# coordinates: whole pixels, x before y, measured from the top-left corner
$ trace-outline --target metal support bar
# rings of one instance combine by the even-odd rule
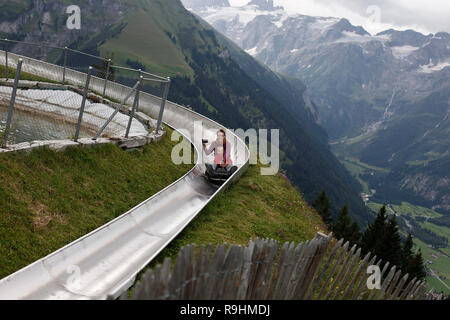
[[[93,69],[90,65],[88,73],[84,90],[84,92],[81,106],[76,130],[75,137],[74,141],[76,142],[78,141],[79,133],[82,121],[82,119],[83,115],[88,92],[90,81],[92,70]]]
[[[125,98],[120,105],[121,106],[116,107],[115,111],[113,112],[109,118],[102,127],[97,133],[95,137],[94,136],[93,140],[99,139],[98,138],[102,133],[107,126],[112,120],[126,102],[131,96],[132,94],[139,84],[139,79],[130,92]]]
[[[140,86],[141,86],[144,78],[143,77],[143,73],[141,69],[139,69],[139,79],[141,80],[141,84]],[[139,95],[138,97],[136,107],[136,112],[139,112]]]
[[[133,118],[134,118],[135,110],[137,110],[138,103],[139,99],[140,88],[143,80],[143,78],[141,75],[140,78],[139,83],[136,90],[136,93],[132,108],[129,119],[128,124],[126,131],[125,138],[128,138],[132,122]]]
[[[165,105],[168,95],[168,93],[170,85],[170,78],[167,78],[168,82],[165,85],[163,96],[162,98],[160,110],[157,123],[156,132],[157,133],[159,133],[159,131],[161,128],[162,119],[164,111]]]
[[[6,61],[5,68],[6,76],[6,80],[9,80],[9,76],[8,59],[8,43],[6,38],[5,41],[5,63]]]
[[[8,135],[9,135],[10,128],[13,112],[15,101],[17,90],[19,80],[23,61],[22,59],[19,59],[17,64],[16,75],[15,77],[13,90],[11,96],[10,105],[8,113],[6,126],[3,138],[2,148],[6,147]]]
[[[64,58],[63,75],[62,84],[66,83],[65,82],[66,71],[67,61],[67,47],[65,47],[64,50]]]
[[[107,67],[106,72],[105,80],[104,85],[102,97],[102,101],[104,99],[106,91],[107,84],[110,71],[111,59],[108,59]]]

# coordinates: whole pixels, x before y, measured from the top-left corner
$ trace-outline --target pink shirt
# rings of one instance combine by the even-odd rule
[[[217,141],[213,141],[209,147],[210,148],[205,149],[205,153],[208,155],[210,155],[214,150],[215,155],[214,162],[218,164],[221,164],[223,160],[223,155],[216,155],[216,153],[215,151],[217,147],[218,146]],[[228,140],[226,143],[226,164],[232,164],[231,156],[231,144]]]

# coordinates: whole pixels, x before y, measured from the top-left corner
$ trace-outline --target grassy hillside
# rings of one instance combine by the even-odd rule
[[[273,176],[260,176],[260,167],[255,165],[250,167],[245,175],[235,184],[208,204],[200,214],[170,245],[155,261],[162,261],[163,257],[176,255],[182,246],[193,243],[200,244],[220,244],[224,242],[246,245],[251,237],[272,238],[281,242],[292,241],[300,242],[312,239],[317,232],[328,232],[319,215],[308,205],[290,182],[280,174]]]
[[[29,153],[14,153],[0,154],[0,229],[0,279],[71,242],[122,214],[173,182],[187,172],[191,166],[183,165],[175,166],[170,159],[171,150],[175,142],[170,141],[170,134],[159,143],[147,145],[140,151],[126,152],[114,145],[97,146],[92,148],[81,148],[73,147],[61,152],[52,151],[46,148],[35,150]]]
[[[153,267],[163,261],[165,257],[175,258],[182,246],[194,243],[198,245],[210,243],[214,245],[225,243],[247,245],[250,238],[273,238],[283,243],[289,241],[301,242],[312,239],[317,232],[329,233],[319,215],[306,203],[293,185],[281,174],[274,176],[260,176],[260,166],[250,166],[244,176],[235,184],[211,201],[193,221],[151,263],[148,267]]]
[[[100,54],[104,56],[109,52],[114,52],[115,63],[121,65],[126,65],[127,58],[133,61],[138,61],[153,73],[164,74],[169,76],[184,75],[191,77],[193,76],[193,71],[184,59],[184,57],[177,47],[170,39],[155,23],[145,11],[141,11],[130,14],[125,20],[126,26],[118,36],[111,39],[103,44],[99,48]],[[146,33],[141,31],[146,29]]]

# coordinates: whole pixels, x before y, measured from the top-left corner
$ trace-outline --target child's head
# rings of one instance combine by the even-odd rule
[[[216,146],[216,151],[217,155],[223,155],[224,148],[222,147],[224,146],[218,146],[217,148]]]

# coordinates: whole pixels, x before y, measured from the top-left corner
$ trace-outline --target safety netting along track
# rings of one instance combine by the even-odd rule
[[[5,278],[0,281],[0,299],[104,299],[118,296],[133,284],[136,275],[184,229],[214,197],[240,177],[248,166],[249,158],[249,151],[242,140],[221,125],[193,111],[171,102],[167,101],[163,116],[163,122],[176,130],[194,145],[196,156],[196,165],[186,175],[137,206],[114,220],[47,256]],[[226,129],[228,139],[232,145],[232,159],[238,169],[225,184],[218,188],[209,184],[203,176],[205,168],[201,160],[201,138],[215,140],[217,129]],[[82,83],[86,74],[41,61],[9,53],[9,66],[14,68],[19,58],[23,58],[23,71],[59,82],[64,73],[65,81],[74,85]],[[140,98],[140,110],[157,120],[161,107],[161,98],[142,92]],[[110,81],[106,89],[105,95],[112,99],[122,100],[131,88]],[[104,80],[92,76],[89,89],[98,92],[104,91]],[[2,55],[0,50],[0,65]]]

